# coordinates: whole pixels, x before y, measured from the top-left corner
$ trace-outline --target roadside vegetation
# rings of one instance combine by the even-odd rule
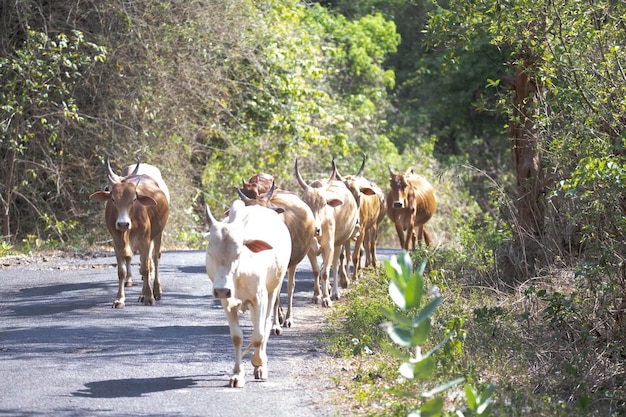
[[[626,272],[626,205],[623,194],[626,114],[626,9],[616,1],[466,1],[344,0],[309,2],[294,0],[158,0],[13,0],[0,2],[0,256],[44,250],[80,250],[111,245],[102,223],[102,207],[87,198],[106,183],[104,159],[110,157],[115,171],[138,160],[159,166],[172,192],[172,212],[163,244],[168,248],[203,248],[203,202],[219,213],[237,197],[232,187],[261,170],[274,175],[280,188],[298,191],[292,174],[296,157],[306,178],[326,178],[333,157],[343,175],[355,173],[366,153],[365,175],[387,190],[388,166],[401,172],[410,166],[434,183],[439,209],[427,226],[435,234],[435,244],[410,253],[415,267],[425,262],[425,286],[436,287],[442,298],[423,350],[448,340],[434,355],[437,369],[424,381],[405,378],[397,370],[411,350],[394,344],[383,326],[395,304],[388,294],[390,276],[384,268],[364,274],[333,309],[329,351],[349,366],[337,379],[354,415],[406,415],[422,405],[422,393],[447,381],[464,380],[444,393],[444,414],[463,409],[473,390],[478,401],[493,383],[493,415],[588,416],[626,416],[625,322]],[[395,232],[385,219],[378,245],[397,246]]]

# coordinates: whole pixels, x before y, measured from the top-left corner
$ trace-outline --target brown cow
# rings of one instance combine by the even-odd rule
[[[271,187],[275,187],[276,190],[278,190],[274,183],[274,176],[264,173],[260,173],[254,175],[249,179],[247,183],[244,181],[240,189],[246,197],[253,199],[265,195],[269,191]]]
[[[430,182],[420,175],[414,174],[411,168],[403,174],[395,173],[389,165],[390,181],[391,189],[387,198],[387,214],[395,225],[402,249],[409,250],[409,238],[411,242],[411,250],[415,250],[416,237],[420,243],[423,239],[427,246],[432,240],[430,233],[425,230],[424,225],[435,212],[437,203],[433,187]]]
[[[246,205],[259,205],[270,208],[276,211],[280,216],[290,232],[292,244],[292,250],[288,268],[288,278],[287,285],[288,299],[286,315],[280,319],[281,323],[289,328],[293,326],[292,310],[293,302],[293,295],[295,287],[295,278],[296,266],[300,263],[311,247],[311,243],[315,235],[315,224],[313,214],[308,205],[296,194],[286,191],[276,191],[273,182],[271,187],[263,197],[255,198],[249,198],[241,189],[237,188],[238,193],[240,197]],[[280,292],[279,290],[277,302],[280,310]],[[276,333],[281,334],[280,330]]]
[[[158,271],[161,249],[162,234],[169,216],[169,193],[161,177],[160,171],[154,166],[138,163],[131,173],[132,167],[128,167],[123,171],[130,174],[123,177],[114,174],[107,158],[107,167],[109,183],[105,190],[91,194],[89,199],[99,202],[105,202],[105,221],[112,238],[117,261],[118,277],[118,292],[112,308],[125,308],[125,286],[132,287],[132,274],[130,270],[130,264],[134,252],[138,250],[140,258],[140,271],[143,282],[142,294],[138,299],[146,305],[153,305],[163,296]],[[154,290],[150,285],[150,279],[154,279]]]
[[[315,221],[316,239],[313,240],[311,250],[308,255],[311,261],[314,277],[314,303],[321,302],[323,306],[328,307],[332,305],[329,285],[330,270],[332,265],[334,281],[332,299],[340,299],[338,276],[339,262],[342,246],[349,241],[354,231],[358,218],[358,212],[355,200],[343,182],[336,180],[336,167],[333,163],[333,173],[327,181],[315,181],[310,184],[305,183],[298,169],[298,163],[296,159],[295,166],[295,173],[297,181],[304,192],[302,196],[303,201],[311,208]],[[322,257],[321,273],[317,263],[316,258],[320,253]]]
[[[365,155],[360,168],[356,174],[343,177],[337,171],[337,178],[344,183],[351,192],[355,199],[359,210],[359,222],[360,232],[357,236],[352,257],[352,261],[354,269],[353,274],[354,278],[358,277],[360,268],[361,248],[365,244],[366,261],[364,266],[376,266],[377,262],[376,255],[376,246],[379,222],[383,219],[380,215],[381,211],[381,201],[376,189],[372,186],[372,182],[363,177],[363,173],[366,160]],[[347,278],[345,287],[349,284]]]

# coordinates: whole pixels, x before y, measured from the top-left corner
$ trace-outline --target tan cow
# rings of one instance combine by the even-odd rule
[[[363,160],[360,168],[356,174],[343,177],[337,171],[337,178],[345,184],[355,198],[359,211],[359,222],[360,232],[357,236],[352,255],[352,263],[354,268],[353,277],[357,278],[360,271],[361,250],[362,246],[365,246],[366,259],[365,266],[376,266],[377,261],[376,256],[376,245],[381,212],[381,202],[379,197],[370,180],[367,180],[363,175],[366,158],[364,155]],[[345,286],[349,286],[349,281],[347,281]]]
[[[308,252],[315,234],[315,224],[313,214],[308,205],[297,195],[287,191],[276,190],[272,181],[272,186],[267,191],[260,191],[265,196],[256,198],[249,198],[241,189],[237,189],[239,195],[246,205],[258,205],[270,208],[276,211],[287,226],[291,236],[292,250],[288,268],[287,292],[288,298],[286,315],[283,316],[280,306],[280,291],[277,298],[280,314],[280,322],[287,327],[293,327],[292,309],[293,305],[293,295],[295,288],[295,276],[296,268]]]
[[[112,238],[117,261],[118,277],[118,292],[112,308],[125,308],[125,293],[124,288],[132,286],[131,260],[134,252],[138,250],[140,258],[140,271],[143,281],[142,294],[138,300],[147,305],[153,305],[163,296],[158,270],[161,253],[161,244],[163,232],[169,216],[169,193],[158,169],[151,165],[138,163],[134,168],[126,167],[124,171],[127,175],[122,177],[113,173],[107,157],[108,184],[104,191],[95,192],[89,196],[92,201],[105,202],[105,221]],[[154,288],[150,288],[150,282],[154,278]]]
[[[403,174],[395,173],[389,165],[390,181],[391,189],[387,198],[387,214],[394,224],[400,241],[401,248],[409,251],[409,240],[411,240],[411,250],[415,250],[416,238],[419,242],[424,241],[427,246],[433,241],[429,232],[424,228],[424,224],[430,219],[436,210],[437,204],[434,189],[430,182],[420,175],[414,174],[411,168]]]
[[[355,200],[343,182],[336,180],[336,166],[328,180],[324,181],[319,180],[309,184],[304,181],[298,169],[298,160],[295,164],[295,174],[298,182],[303,191],[302,200],[311,208],[315,221],[316,237],[313,241],[309,257],[311,261],[314,277],[314,297],[313,301],[327,307],[332,306],[329,284],[330,271],[332,266],[334,282],[332,289],[332,299],[340,299],[339,284],[339,259],[343,245],[349,241],[354,231],[358,218],[358,212]],[[322,255],[322,265],[320,271],[316,259],[317,255]]]
[[[230,387],[243,387],[245,383],[245,374],[242,359],[243,332],[239,324],[239,313],[250,309],[253,328],[250,345],[255,349],[251,359],[254,369],[254,378],[264,380],[268,378],[267,355],[266,349],[272,328],[272,313],[276,306],[275,302],[288,266],[291,250],[291,238],[287,227],[275,211],[259,206],[246,206],[240,199],[232,204],[227,218],[220,222],[216,221],[207,204],[206,216],[210,229],[208,235],[208,243],[206,255],[206,271],[213,284],[213,296],[220,300],[228,320],[235,356],[235,363],[230,382]],[[275,326],[278,313],[274,310]]]

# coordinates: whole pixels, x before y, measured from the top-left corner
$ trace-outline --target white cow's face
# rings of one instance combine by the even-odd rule
[[[206,265],[207,273],[213,284],[213,293],[214,297],[223,299],[236,298],[235,290],[236,286],[235,280],[243,246],[243,230],[237,225],[220,222],[212,226],[209,233],[209,238],[206,257]]]

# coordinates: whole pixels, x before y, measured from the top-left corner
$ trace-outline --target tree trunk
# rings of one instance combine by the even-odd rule
[[[6,191],[5,196],[3,199],[3,236],[4,240],[8,242],[11,238],[10,217],[10,210],[12,203],[13,180],[14,176],[14,170],[16,158],[16,150],[9,151],[8,165],[8,169],[6,181],[5,186]]]
[[[536,114],[538,95],[538,86],[531,73],[531,66],[528,61],[524,61],[516,65],[513,83],[512,87],[514,91],[513,100],[513,115],[510,125],[509,132],[510,146],[512,158],[512,163],[516,173],[518,195],[517,206],[519,224],[523,231],[532,236],[537,237],[543,233],[544,227],[544,207],[540,200],[544,191],[543,178],[541,167],[541,157],[533,119]]]

